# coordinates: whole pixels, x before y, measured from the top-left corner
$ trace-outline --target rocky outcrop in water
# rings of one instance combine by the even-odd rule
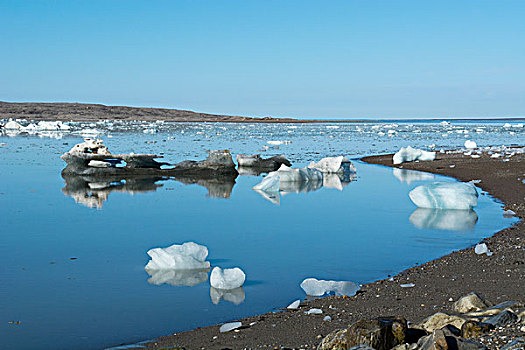
[[[291,166],[291,162],[282,154],[268,158],[262,158],[259,154],[253,155],[238,154],[236,158],[239,168],[249,168],[244,172],[252,172],[258,175],[258,174],[277,170],[283,164],[289,167]]]

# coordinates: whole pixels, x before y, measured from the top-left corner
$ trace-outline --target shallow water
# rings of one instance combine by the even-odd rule
[[[0,325],[4,347],[15,349],[93,349],[128,343],[281,308],[304,295],[299,285],[304,278],[334,279],[365,283],[468,246],[510,224],[514,220],[502,218],[502,206],[483,194],[474,212],[418,210],[408,198],[408,192],[416,186],[433,181],[454,181],[448,178],[422,173],[402,171],[355,162],[358,177],[340,190],[325,187],[312,191],[281,195],[279,206],[274,204],[250,189],[263,177],[239,176],[234,183],[190,185],[171,180],[120,183],[100,190],[62,179],[59,173],[65,164],[58,157],[82,139],[70,133],[52,133],[44,135],[0,135],[0,187],[1,219],[0,254],[3,282],[0,286],[0,314],[4,316]],[[101,125],[74,125],[73,131],[88,127],[99,129],[111,152],[163,153],[168,161],[205,158],[205,149],[229,148],[234,153],[258,153],[271,140],[292,141],[263,151],[263,157],[284,152],[298,167],[323,157],[341,154],[354,157],[375,153],[392,152],[405,145],[447,147],[461,146],[467,135],[481,146],[519,143],[525,129],[497,123],[449,125],[421,124],[391,126],[347,125],[329,128],[325,125],[161,124]],[[211,266],[241,267],[248,277],[244,287],[215,304],[219,296],[209,287],[208,274],[185,276],[149,276],[143,268],[148,261],[147,250],[186,242],[193,241],[208,247]],[[190,287],[168,283],[183,283],[189,279],[203,282]]]

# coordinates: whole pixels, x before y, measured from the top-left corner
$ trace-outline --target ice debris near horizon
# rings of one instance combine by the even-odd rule
[[[448,209],[469,210],[477,205],[478,194],[476,188],[472,183],[451,182],[436,182],[431,184],[423,185],[417,187],[408,194],[414,204],[421,208]]]
[[[214,267],[211,273],[210,278],[210,283],[213,288],[224,290],[228,290],[235,289],[241,287],[244,283],[246,278],[245,274],[241,269],[237,267],[229,269],[223,269],[219,267]]]
[[[206,260],[208,254],[208,250],[206,247],[193,242],[187,242],[177,246],[176,244],[166,248],[158,248],[150,249],[147,253],[151,258],[145,268],[147,270],[152,270],[173,269],[180,270],[203,269],[210,269],[210,262]]]
[[[303,280],[300,286],[308,296],[321,296],[327,294],[333,293],[336,295],[342,295],[351,296],[355,295],[359,288],[359,287],[356,283],[348,281],[338,281],[322,280],[318,280],[314,278],[308,278]]]
[[[473,210],[451,210],[441,209],[419,208],[413,212],[409,218],[409,221],[416,227],[422,229],[434,229],[443,230],[464,231],[472,229],[476,224],[478,220],[478,214]]]
[[[402,147],[398,152],[394,154],[393,159],[393,164],[401,164],[405,162],[420,161],[434,161],[436,154],[436,152],[430,152],[414,148],[410,146],[406,147]]]
[[[493,254],[488,248],[486,244],[484,243],[480,243],[482,244],[477,244],[474,249],[476,254],[479,255],[485,254],[488,256],[492,256]]]
[[[245,293],[243,287],[237,287],[239,288],[224,290],[226,289],[218,289],[210,286],[210,297],[213,304],[218,305],[223,299],[237,305],[241,304],[245,299]]]
[[[222,325],[219,329],[220,332],[222,333],[237,329],[238,327],[239,329],[242,325],[242,323],[240,322],[230,322],[232,323],[227,323]]]

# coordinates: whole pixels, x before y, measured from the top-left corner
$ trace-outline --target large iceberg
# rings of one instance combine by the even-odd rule
[[[210,286],[210,297],[212,302],[216,305],[223,299],[237,305],[241,303],[245,300],[245,293],[243,288],[241,287],[236,288],[227,290],[223,289],[218,289]]]
[[[219,267],[214,267],[211,273],[210,278],[210,283],[213,288],[226,290],[235,289],[240,287],[244,284],[245,280],[245,275],[243,271],[238,267],[230,269],[222,269]]]
[[[307,295],[312,296],[321,296],[325,294],[333,293],[336,295],[343,295],[350,296],[355,295],[358,290],[359,290],[359,286],[353,282],[347,281],[336,281],[318,280],[314,278],[306,278],[300,285]]]
[[[413,148],[410,146],[406,147],[402,147],[398,152],[394,154],[393,159],[393,164],[400,164],[405,162],[420,161],[434,161],[436,154],[436,152],[429,152],[422,150]]]
[[[431,184],[423,185],[417,187],[409,193],[410,199],[420,208],[448,209],[469,210],[477,205],[478,194],[476,188],[472,183],[451,182],[436,182]]]
[[[409,218],[409,220],[415,227],[424,229],[428,228],[433,229],[446,230],[463,231],[472,229],[475,225],[478,219],[476,212],[472,210],[444,210],[440,209],[418,208],[413,212]]]
[[[181,245],[175,245],[165,248],[158,248],[150,249],[147,253],[151,258],[145,268],[147,270],[177,269],[179,270],[202,269],[206,269],[210,268],[210,263],[206,259],[209,250],[204,246],[192,242],[188,242]]]

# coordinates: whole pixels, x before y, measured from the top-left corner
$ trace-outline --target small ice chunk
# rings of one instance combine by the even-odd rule
[[[300,285],[307,295],[314,296],[321,296],[325,294],[332,293],[339,295],[354,296],[359,289],[359,286],[353,282],[347,281],[336,281],[318,280],[314,278],[306,278]]]
[[[466,140],[464,144],[465,148],[470,149],[478,148],[477,147],[477,145],[475,141],[467,140]]]
[[[3,127],[5,128],[3,129],[18,130],[25,128],[20,124],[15,121],[11,120],[9,120]]]
[[[245,281],[245,273],[238,267],[224,270],[219,267],[214,267],[211,273],[210,278],[210,283],[212,287],[219,289],[233,289],[241,287]]]
[[[476,159],[481,157],[481,156],[477,154],[473,154],[472,156],[471,154],[471,158],[472,158]]]
[[[393,159],[393,164],[400,164],[405,162],[420,161],[434,161],[436,154],[436,152],[429,152],[418,149],[413,148],[410,146],[406,147],[402,147],[398,152],[394,154]]]
[[[327,317],[326,315],[323,319],[323,321],[330,321],[333,319],[331,317],[327,315]]]
[[[321,159],[318,163],[312,162],[308,165],[308,168],[320,170],[323,173],[334,173],[343,172],[341,165],[343,161],[349,161],[342,156],[338,156],[336,157],[328,157]]]
[[[206,269],[210,267],[210,263],[205,261],[208,254],[208,249],[204,246],[192,242],[188,242],[181,245],[175,245],[165,248],[158,248],[150,249],[147,253],[151,258],[151,259],[146,266],[146,270],[175,269]]]
[[[468,210],[477,205],[478,194],[475,187],[472,183],[448,182],[436,182],[431,184],[423,185],[417,187],[409,193],[409,197],[418,207],[423,208],[448,209],[453,209]]]
[[[493,253],[490,251],[485,243],[480,243],[482,244],[477,244],[475,247],[475,253],[478,255],[487,254],[487,256],[491,256]]]
[[[291,304],[287,306],[287,309],[297,309],[300,305],[301,300],[297,300],[291,303]]]
[[[305,314],[321,314],[324,312],[320,309],[316,308],[311,308],[311,309],[305,312]]]
[[[516,213],[512,210],[506,210],[503,212],[503,216],[506,218],[510,218],[514,217]]]
[[[230,331],[242,327],[242,323],[240,322],[230,322],[232,323],[227,323],[222,325],[219,330],[222,333]]]
[[[403,288],[410,288],[415,287],[415,284],[413,283],[410,283],[406,284],[401,284],[400,287]]]

